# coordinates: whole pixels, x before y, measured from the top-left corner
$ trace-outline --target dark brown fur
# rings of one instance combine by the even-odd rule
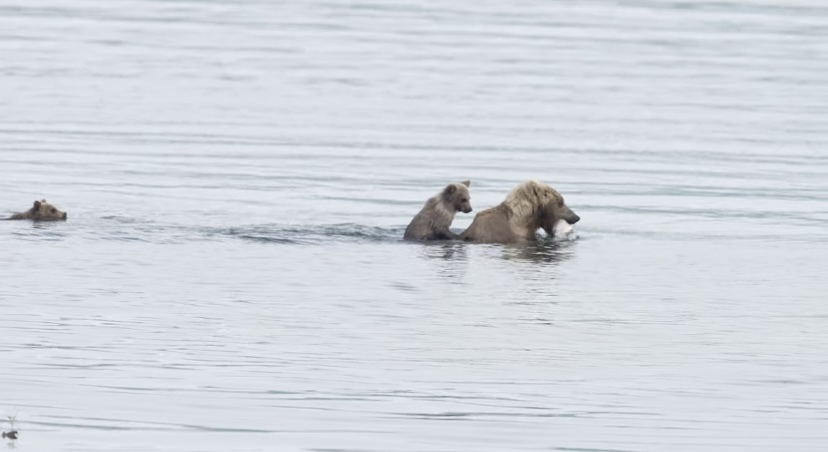
[[[67,220],[67,213],[59,210],[44,199],[39,201],[34,201],[33,205],[34,206],[27,211],[13,214],[8,220],[21,220],[25,219],[39,221],[50,221]]]
[[[414,217],[404,233],[404,240],[449,240],[458,238],[457,234],[453,233],[449,228],[454,219],[456,212],[460,211],[466,213],[472,212],[469,189],[470,181],[464,181],[460,183],[449,184],[437,195],[429,199],[419,213]]]

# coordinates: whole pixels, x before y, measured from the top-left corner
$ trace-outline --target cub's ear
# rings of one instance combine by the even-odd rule
[[[446,186],[444,190],[444,193],[447,195],[451,195],[455,193],[457,189],[457,187],[453,184],[449,184],[451,185]]]
[[[461,184],[465,185],[466,187],[470,187],[470,180],[464,180],[466,181],[462,181]]]
[[[36,200],[35,200],[33,204],[34,211],[35,210],[39,210],[41,206],[41,202]]]

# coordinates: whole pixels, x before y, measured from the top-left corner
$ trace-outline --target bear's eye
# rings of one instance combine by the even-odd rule
[[[52,208],[51,211],[51,213],[55,213],[57,212],[56,208]]]
[[[559,208],[563,208],[564,204],[564,201],[563,200],[559,200],[558,205]]]

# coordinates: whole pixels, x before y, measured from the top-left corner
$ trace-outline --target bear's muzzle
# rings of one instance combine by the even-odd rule
[[[575,224],[576,223],[580,220],[580,217],[572,211],[569,207],[565,207],[564,214],[562,217],[565,221],[571,225]]]

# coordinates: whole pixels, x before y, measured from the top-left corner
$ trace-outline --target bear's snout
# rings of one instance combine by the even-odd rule
[[[472,208],[470,206],[466,206],[462,208],[462,212],[467,214],[468,213],[472,212]]]
[[[67,214],[65,211],[62,216],[62,219],[65,220],[67,219]]]
[[[571,225],[577,223],[580,219],[580,217],[572,211],[569,207],[565,207],[565,211],[563,217],[564,220]]]

